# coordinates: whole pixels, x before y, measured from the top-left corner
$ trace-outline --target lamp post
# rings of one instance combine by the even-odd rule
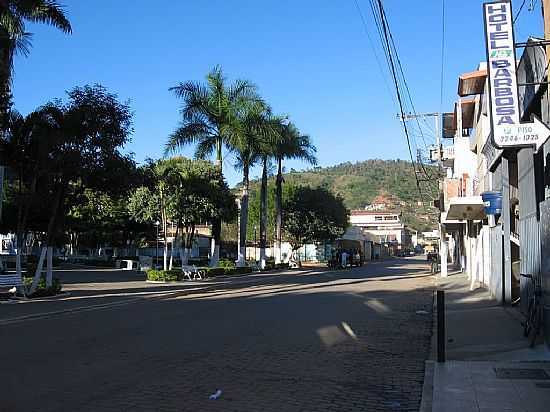
[[[158,258],[159,234],[159,229],[160,223],[158,220],[154,223],[156,227],[156,247],[155,260],[155,264],[154,266],[156,270],[158,262]]]

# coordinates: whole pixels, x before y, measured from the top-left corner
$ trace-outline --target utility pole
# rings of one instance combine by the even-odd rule
[[[403,121],[421,118],[433,117],[435,124],[435,134],[437,149],[437,154],[436,159],[438,166],[438,171],[441,175],[443,168],[442,163],[443,157],[442,134],[442,128],[440,125],[440,118],[442,114],[438,112],[433,113],[413,114],[407,114],[403,116],[398,115],[398,119]],[[438,229],[440,238],[439,243],[439,251],[441,262],[440,268],[442,277],[447,277],[448,274],[447,265],[448,245],[446,240],[446,236],[442,222],[440,220]],[[440,190],[444,189],[442,184]],[[544,0],[549,3],[550,3],[550,0]]]
[[[438,121],[442,113],[434,112],[432,113],[424,113],[414,114],[410,113],[403,115],[398,114],[397,116],[398,120],[403,121],[407,121],[414,120],[422,118],[433,117],[435,124],[435,134],[436,142],[438,153],[438,165],[441,170],[441,164],[443,152],[442,148],[441,139],[441,131],[439,127],[440,122]]]

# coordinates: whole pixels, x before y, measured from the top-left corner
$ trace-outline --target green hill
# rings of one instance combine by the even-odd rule
[[[317,167],[310,170],[300,171],[293,170],[285,174],[285,181],[289,183],[314,187],[323,187],[343,197],[346,205],[349,209],[363,209],[367,204],[383,202],[387,204],[389,209],[402,211],[404,223],[413,229],[421,231],[430,230],[436,227],[438,212],[432,205],[436,194],[437,182],[421,182],[423,196],[421,200],[417,187],[412,165],[408,162],[399,160],[381,160],[375,159],[354,163],[349,162],[326,168]],[[437,172],[437,168],[426,166],[428,174],[435,176]],[[253,182],[254,190],[257,183]]]

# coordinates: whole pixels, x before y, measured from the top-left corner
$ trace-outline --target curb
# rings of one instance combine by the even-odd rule
[[[432,412],[433,399],[434,377],[434,373],[435,365],[434,361],[429,360],[425,362],[425,373],[422,393],[422,397],[419,412]]]
[[[433,397],[434,379],[435,357],[435,349],[434,340],[436,337],[436,323],[437,309],[436,305],[437,281],[436,275],[434,275],[434,281],[432,295],[432,335],[430,341],[430,349],[428,358],[425,362],[425,370],[421,402],[419,412],[432,412]]]

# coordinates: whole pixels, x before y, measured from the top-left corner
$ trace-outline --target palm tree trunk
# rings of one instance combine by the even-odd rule
[[[214,219],[212,222],[212,229],[211,250],[209,266],[214,267],[218,266],[219,261],[221,238],[221,229],[222,223],[220,219]],[[216,143],[217,147],[216,148],[217,153],[216,164],[220,171],[221,174],[222,170],[223,159],[222,146],[222,142],[219,138]]]
[[[276,265],[277,264],[281,263],[282,233],[282,185],[283,181],[282,170],[282,160],[280,157],[278,160],[278,171],[276,181],[276,202],[275,206],[276,210],[276,240],[277,246],[275,256]]]
[[[5,47],[0,47],[0,139],[4,137],[4,133],[8,130],[8,113],[10,108],[11,102],[10,82],[11,78],[11,60],[13,53],[9,48],[4,46]],[[2,219],[2,207],[4,188],[3,186],[4,182],[4,166],[0,164],[0,222]],[[4,269],[2,261],[0,256],[0,271]],[[21,272],[20,270],[16,273],[21,277]]]
[[[260,203],[260,268],[265,270],[266,264],[267,228],[267,158],[263,157],[263,163],[261,184]]]
[[[243,186],[240,204],[240,220],[238,253],[237,267],[241,267],[246,266],[246,242],[247,234],[248,212],[249,183],[249,164],[243,166]]]
[[[0,134],[4,133],[7,129],[8,114],[11,107],[11,69],[13,58],[13,48],[8,46],[4,40],[0,44]]]
[[[176,227],[176,230],[174,238],[171,249],[169,265],[169,270],[172,270],[173,268],[173,261],[175,253],[178,253],[174,251],[176,250],[177,252],[177,247],[179,231],[179,225],[180,227],[179,223]]]

